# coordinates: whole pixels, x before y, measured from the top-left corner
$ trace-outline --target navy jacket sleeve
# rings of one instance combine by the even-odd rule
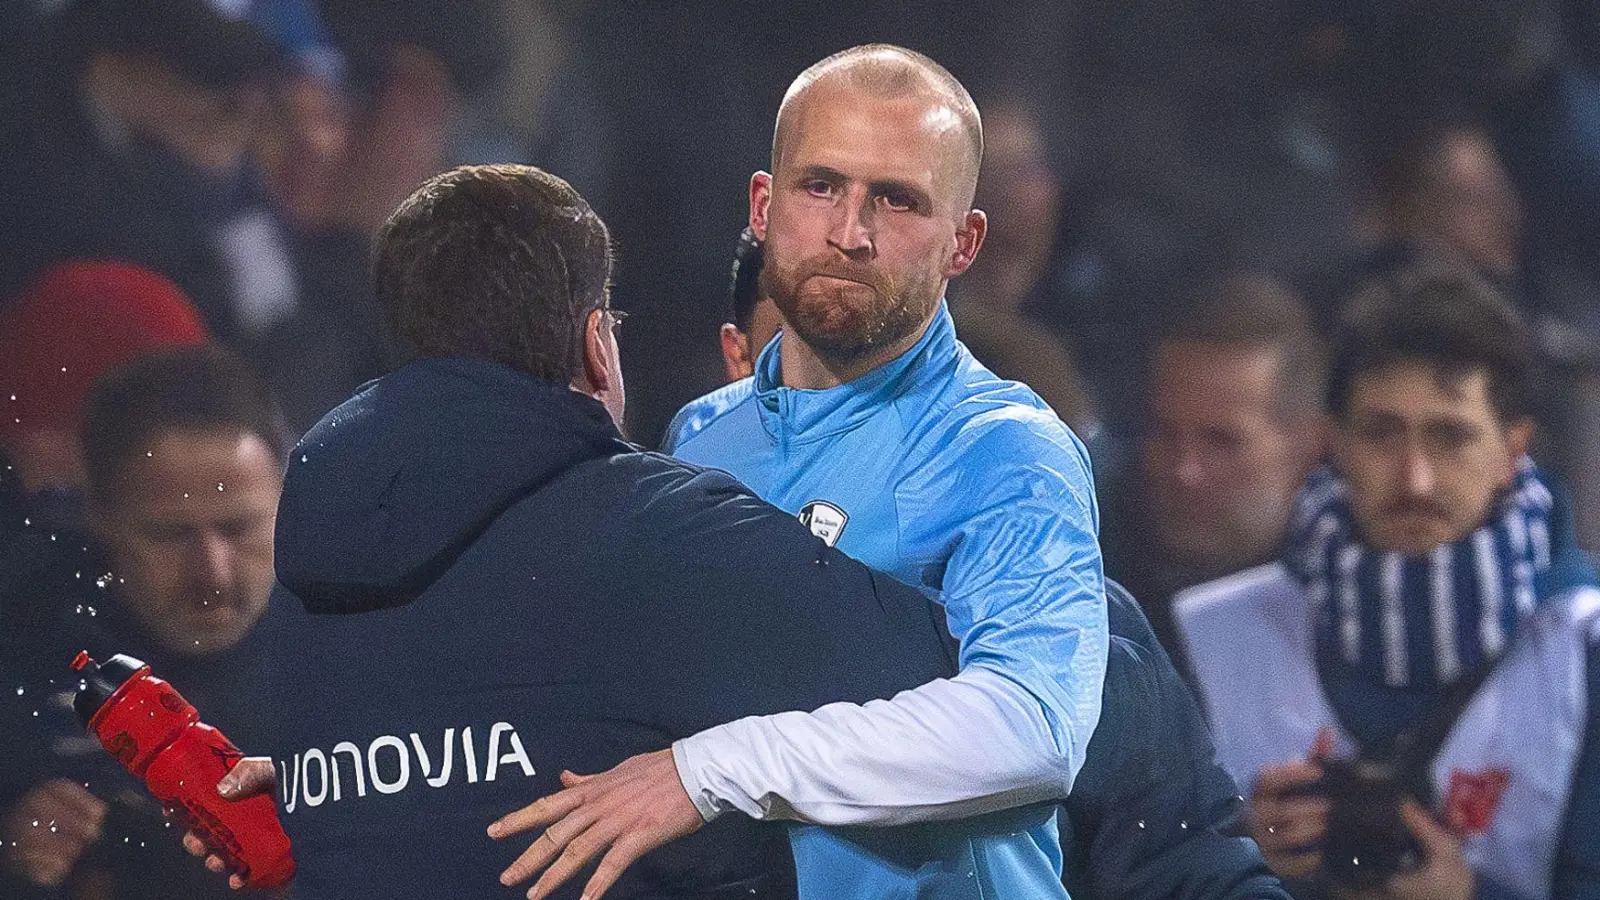
[[[1216,900],[1286,900],[1289,896],[1270,872],[1253,841],[1242,835],[1239,818],[1243,810],[1233,781],[1215,761],[1213,745],[1194,698],[1130,597],[1113,581],[1107,589],[1112,634],[1101,724],[1090,743],[1087,761],[1066,804],[1067,885],[1074,898],[1176,898]]]
[[[663,476],[661,484],[673,486],[639,509],[639,528],[652,532],[640,542],[652,548],[653,592],[682,604],[679,614],[650,616],[661,658],[645,670],[669,673],[670,693],[658,699],[668,732],[685,736],[741,717],[815,708],[836,701],[866,702],[954,673],[956,663],[946,639],[940,612],[924,595],[826,546],[794,517],[756,499],[726,473],[706,469],[687,481]]]

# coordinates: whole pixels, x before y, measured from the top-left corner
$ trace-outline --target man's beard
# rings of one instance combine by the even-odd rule
[[[771,251],[770,243],[761,277],[763,291],[773,299],[787,327],[824,361],[851,364],[882,348],[892,346],[915,332],[926,320],[937,301],[936,277],[898,282],[880,270],[846,261],[831,253],[805,260],[793,267],[785,267]],[[826,287],[809,282],[818,275],[839,278],[855,284]]]

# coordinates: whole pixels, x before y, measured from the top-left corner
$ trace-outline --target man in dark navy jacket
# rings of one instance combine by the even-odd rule
[[[881,697],[955,672],[941,613],[920,594],[831,550],[792,517],[755,499],[729,476],[636,450],[619,437],[623,385],[606,292],[610,263],[605,226],[564,182],[527,167],[470,167],[434,178],[399,209],[379,238],[378,294],[421,359],[372,384],[323,420],[292,454],[278,521],[277,560],[288,639],[270,728],[274,766],[282,816],[299,864],[295,897],[494,897],[507,893],[492,880],[526,844],[488,841],[482,828],[497,816],[555,788],[560,771],[594,772],[731,718]],[[1113,677],[1129,733],[1098,732],[1068,814],[1087,823],[1075,852],[1092,862],[1080,896],[1278,897],[1249,842],[1224,834],[1234,791],[1216,767],[1192,702],[1134,606],[1113,597]],[[609,896],[666,898],[792,896],[786,840],[730,815],[634,865]],[[1162,760],[1127,752],[1141,734],[1176,732]]]
[[[297,898],[502,896],[495,878],[520,849],[484,835],[490,820],[556,788],[561,770],[596,771],[729,719],[848,700],[864,702],[953,671],[938,618],[923,597],[825,547],[792,517],[756,500],[727,475],[637,451],[618,434],[624,394],[613,327],[622,315],[608,306],[609,237],[602,222],[566,183],[533,168],[461,168],[430,181],[396,212],[381,234],[375,266],[379,298],[420,359],[371,384],[315,427],[291,455],[277,529],[277,566],[288,623],[270,746],[252,749],[274,759],[281,814],[298,858]],[[784,896],[769,849],[788,854],[783,836],[732,820],[648,860],[617,893],[635,897]]]

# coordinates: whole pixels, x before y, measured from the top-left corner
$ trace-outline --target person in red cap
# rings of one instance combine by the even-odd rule
[[[25,492],[63,491],[74,492],[82,487],[84,476],[77,432],[84,404],[97,375],[157,348],[209,343],[209,336],[194,305],[168,277],[126,262],[74,260],[47,269],[16,300],[0,308],[0,449],[16,468]]]

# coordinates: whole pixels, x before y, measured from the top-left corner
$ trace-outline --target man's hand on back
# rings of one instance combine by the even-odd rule
[[[500,839],[543,827],[543,833],[501,876],[501,882],[509,887],[544,871],[527,896],[533,900],[541,900],[596,859],[602,857],[583,894],[585,900],[599,900],[627,867],[653,849],[698,830],[705,822],[683,787],[670,749],[632,757],[607,772],[589,776],[561,773],[562,790],[508,815],[489,826],[489,836]]]

